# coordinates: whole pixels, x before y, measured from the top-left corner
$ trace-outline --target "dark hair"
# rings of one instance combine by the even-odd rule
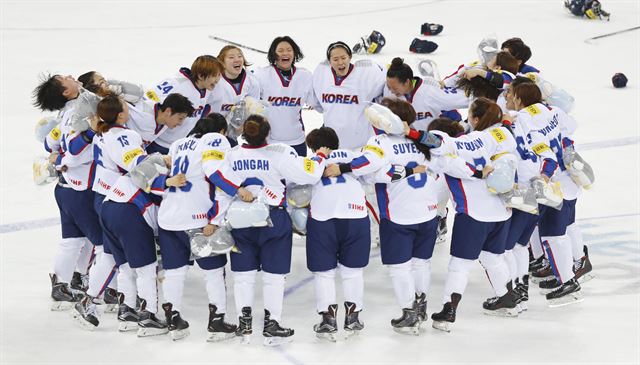
[[[500,51],[496,56],[496,65],[501,67],[501,71],[502,70],[509,72],[515,75],[518,73],[518,60],[509,53],[504,51]]]
[[[65,90],[60,81],[55,77],[59,75],[46,74],[41,76],[41,83],[34,89],[33,93],[34,101],[33,105],[41,110],[56,111],[63,108],[68,100],[63,94]]]
[[[95,94],[96,94],[100,91],[100,87],[96,84],[94,82],[93,78],[96,73],[96,71],[90,71],[81,75],[76,79],[83,84],[83,88]]]
[[[274,65],[276,63],[277,57],[276,53],[276,49],[279,44],[283,42],[289,43],[289,44],[293,49],[294,56],[292,64],[301,61],[304,57],[304,56],[300,48],[292,38],[288,36],[281,36],[275,38],[272,42],[268,51],[267,57],[270,64]]]
[[[496,101],[501,92],[500,90],[490,83],[490,81],[481,76],[476,76],[468,80],[465,78],[460,78],[456,84],[457,88],[464,90],[465,95],[469,96],[478,97],[485,97]]]
[[[237,49],[241,54],[243,57],[243,66],[247,67],[251,65],[247,60],[242,51],[239,47],[232,45],[227,45],[222,48],[219,53],[217,57],[217,59],[221,64],[224,70],[224,68],[223,64],[226,57],[227,52],[228,52],[233,49]]]
[[[521,61],[521,66],[527,62],[530,58],[532,54],[530,48],[519,38],[515,37],[507,40],[502,43],[501,49],[508,49],[512,56]]]
[[[194,127],[188,134],[188,136],[193,136],[196,138],[200,138],[204,135],[210,133],[222,133],[222,131],[227,129],[227,123],[225,117],[218,113],[210,113],[208,116],[197,121],[196,125]]]
[[[351,56],[352,58],[352,51],[350,47],[344,42],[340,41],[338,41],[330,44],[327,48],[326,54],[327,60],[330,60],[330,55],[331,51],[337,48],[342,48],[346,51],[350,58]]]
[[[533,80],[527,77],[520,76],[516,76],[516,78],[511,81],[510,85],[513,89],[514,88],[519,85],[525,83],[535,83]]]
[[[437,118],[431,121],[428,127],[428,131],[436,130],[441,131],[452,137],[456,137],[463,133],[464,133],[464,127],[459,123],[449,118],[443,117]]]
[[[217,58],[210,55],[203,55],[196,58],[192,64],[190,69],[191,75],[192,80],[197,81],[200,79],[205,79],[210,76],[215,76],[222,73],[223,66]]]
[[[184,96],[178,93],[173,93],[168,95],[166,99],[159,105],[159,109],[164,112],[167,108],[171,108],[171,115],[180,113],[184,113],[188,116],[192,116],[195,110],[190,100]]]
[[[397,57],[393,59],[391,64],[387,71],[386,77],[390,78],[394,78],[398,79],[401,83],[405,83],[407,80],[411,80],[414,76],[413,72],[410,66],[406,64],[402,58]]]
[[[98,121],[97,128],[98,134],[102,134],[106,132],[110,129],[115,126],[118,114],[124,111],[122,101],[117,95],[109,94],[100,101],[97,106],[97,110],[96,115],[101,119]]]
[[[493,101],[486,98],[478,98],[469,106],[469,114],[480,119],[475,127],[474,125],[474,130],[482,131],[497,123],[501,123],[503,114],[501,108]]]
[[[380,103],[382,105],[388,108],[402,120],[410,125],[416,120],[416,114],[415,110],[411,104],[404,100],[395,98],[384,97]]]
[[[332,150],[335,150],[339,148],[339,139],[336,133],[332,128],[328,127],[321,127],[311,131],[306,137],[305,141],[309,148],[315,151],[322,147],[326,147]]]
[[[242,136],[247,142],[251,146],[258,146],[262,145],[266,143],[266,139],[270,131],[270,127],[269,123],[266,118],[260,115],[252,114],[247,119],[244,123]]]
[[[541,92],[537,85],[533,83],[522,83],[513,88],[513,95],[519,99],[524,107],[527,107],[534,104],[541,102],[542,98]]]

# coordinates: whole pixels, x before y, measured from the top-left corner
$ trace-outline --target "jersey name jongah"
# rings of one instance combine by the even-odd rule
[[[232,170],[234,171],[249,170],[269,170],[269,160],[263,160],[245,159],[243,160],[239,160],[233,161],[233,165]]]

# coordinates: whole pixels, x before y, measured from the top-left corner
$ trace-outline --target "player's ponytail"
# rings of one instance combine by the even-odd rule
[[[121,100],[119,97],[110,94],[104,97],[98,104],[96,113],[99,120],[97,124],[97,130],[98,134],[102,134],[106,132],[113,127],[116,126],[116,122],[118,118],[118,115],[124,111],[123,105]]]
[[[392,60],[392,62],[388,70],[386,76],[389,78],[396,78],[400,83],[404,83],[408,80],[410,80],[414,77],[413,72],[410,66],[406,64],[402,58],[397,57]]]
[[[243,128],[243,132],[242,136],[247,142],[249,146],[256,147],[261,146],[266,144],[266,139],[269,134],[270,130],[270,126],[268,120],[262,116],[254,114],[251,114],[244,123]]]
[[[480,119],[474,127],[474,130],[481,131],[486,129],[498,123],[501,123],[503,114],[501,108],[494,102],[486,98],[477,98],[471,105],[469,109],[469,115]]]

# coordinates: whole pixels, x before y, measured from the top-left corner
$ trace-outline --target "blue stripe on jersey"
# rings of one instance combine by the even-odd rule
[[[82,137],[82,133],[79,134],[69,141],[68,146],[68,151],[73,155],[79,155],[90,143],[86,142]]]
[[[235,196],[239,187],[234,184],[230,181],[225,178],[220,171],[217,171],[209,177],[211,181],[214,185],[222,190],[226,193],[231,196]]]
[[[156,178],[154,180],[151,185],[151,190],[154,191],[163,192],[165,187],[167,176],[167,175],[162,174],[164,175],[160,175]]]
[[[137,206],[142,215],[144,213],[148,207],[154,204],[154,203],[155,202],[150,199],[150,195],[145,193],[141,190],[138,190],[134,196],[127,202],[133,204]]]
[[[389,201],[386,184],[378,183],[375,186],[376,196],[378,204],[380,215],[380,219],[384,218],[390,220],[389,205]]]
[[[539,73],[540,71],[534,67],[526,64],[522,64],[520,68],[520,72],[524,74],[530,72]]]
[[[96,167],[96,161],[94,160],[91,164],[88,180],[88,188],[91,190],[92,187],[95,179]]]
[[[558,166],[558,163],[552,159],[548,158],[547,158],[543,160],[543,165],[541,173],[547,176],[547,177],[551,177],[554,173]]]
[[[365,166],[369,165],[370,161],[364,156],[361,156],[356,158],[351,161],[351,166],[352,170],[357,170],[355,169],[361,168]]]
[[[53,152],[53,151],[49,145],[48,144],[46,140],[46,139],[45,137],[44,143],[44,147],[46,151],[50,153]]]
[[[571,139],[567,137],[563,137],[562,140],[562,145],[563,149],[565,147],[572,146],[574,145],[574,141]]]
[[[137,165],[143,161],[148,155],[141,155],[137,157],[136,164]]]
[[[461,213],[468,214],[468,208],[466,196],[462,182],[460,179],[445,175],[446,181],[453,198],[455,204],[455,208],[457,213]]]
[[[394,167],[392,166],[387,172],[386,174],[390,177],[393,178]]]
[[[258,186],[264,186],[264,184],[261,179],[251,177],[244,180],[244,182],[240,185],[245,186],[255,185]]]

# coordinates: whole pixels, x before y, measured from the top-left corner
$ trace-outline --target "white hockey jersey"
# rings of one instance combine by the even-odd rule
[[[57,118],[60,122],[58,126],[52,129],[45,139],[44,143],[45,149],[49,152],[58,152],[59,156],[56,162],[56,168],[62,171],[62,176],[67,186],[79,191],[83,191],[92,187],[94,174],[93,151],[90,147],[94,132],[90,130],[80,133],[73,130],[72,125],[72,118],[74,111],[76,100],[69,100],[59,114]]]
[[[156,120],[159,104],[154,102],[150,102],[146,100],[141,100],[134,104],[129,104],[129,119],[126,123],[127,127],[137,132],[141,137],[146,147],[158,138],[162,134],[168,130],[167,126],[158,124]]]
[[[434,218],[437,212],[437,188],[435,179],[424,172],[393,182],[375,184],[376,199],[378,204],[381,219],[387,219],[398,224],[414,224],[426,222]],[[382,134],[371,138],[363,149],[363,154],[352,161],[351,165],[353,173],[358,176],[374,173],[382,169],[387,169],[392,165],[398,165],[412,167],[419,165],[429,165],[423,153],[419,151],[412,141],[402,136],[394,136]]]
[[[339,176],[330,178],[324,177],[317,183],[313,187],[310,208],[310,216],[319,221],[324,221],[335,218],[342,219],[352,219],[363,218],[367,216],[367,212],[365,194],[361,183],[353,173],[346,173]],[[327,164],[351,163],[358,156],[350,150],[345,150],[339,149],[331,152],[327,159]]]
[[[558,168],[564,171],[564,165],[562,162],[562,137],[558,112],[541,103],[525,107],[516,114],[516,131],[519,127],[522,131],[516,132],[516,140],[518,147],[518,151],[523,159],[525,155],[534,162],[540,162],[540,169],[539,173],[552,177]]]
[[[460,108],[468,108],[472,98],[467,97],[464,92],[455,88],[441,88],[425,83],[423,79],[417,77],[413,79],[414,84],[414,88],[412,92],[399,98],[410,102],[416,112],[416,119],[411,125],[412,128],[418,130],[426,130],[433,119],[438,118],[443,112]],[[398,97],[390,91],[385,85],[383,97]]]
[[[157,233],[157,207],[160,202],[160,196],[164,191],[165,187],[166,175],[161,175],[152,182],[151,193],[146,193],[134,185],[127,173],[146,157],[142,140],[138,133],[124,127],[116,126],[103,134],[104,146],[102,152],[101,161],[104,168],[113,171],[118,171],[123,174],[115,182],[106,195],[106,200],[122,203],[131,203],[137,206],[148,225]]]
[[[181,68],[178,73],[158,83],[154,89],[146,92],[146,98],[156,102],[162,102],[169,95],[173,93],[178,93],[184,96],[190,100],[195,110],[194,114],[183,121],[181,125],[175,128],[168,130],[158,137],[155,142],[162,147],[169,148],[172,143],[181,138],[184,138],[193,128],[199,119],[209,114],[211,107],[207,105],[210,103],[211,92],[205,89],[198,89],[191,77],[191,71],[187,68]]]
[[[210,112],[214,112],[219,113],[225,116],[228,114],[232,107],[247,96],[250,96],[256,99],[260,99],[260,86],[256,77],[252,72],[247,72],[246,69],[242,71],[242,77],[239,85],[233,85],[232,81],[223,74],[220,80],[216,85],[212,93],[210,105]]]
[[[328,62],[324,61],[318,65],[313,74],[313,87],[316,98],[323,111],[324,126],[333,128],[340,139],[340,149],[352,149],[364,146],[373,134],[373,129],[364,114],[367,101],[372,101],[382,95],[386,79],[385,68],[370,60],[364,59],[351,64],[349,71],[345,77],[338,78]]]
[[[315,102],[313,92],[312,83],[313,77],[310,71],[294,66],[291,71],[292,73],[289,79],[285,79],[277,67],[271,65],[256,70],[255,75],[261,88],[260,98],[270,103],[267,113],[271,129],[268,143],[282,143],[290,145],[297,145],[303,143],[305,138],[304,126],[301,113],[303,105]]]
[[[319,154],[312,157],[299,157],[292,147],[282,144],[274,144],[255,147],[246,145],[233,147],[228,153],[221,169],[213,175],[212,182],[227,194],[233,197],[241,185],[248,190],[257,198],[261,199],[271,206],[286,206],[285,181],[300,184],[314,184],[320,180],[325,166],[325,157]],[[220,209],[218,215],[222,214],[224,209]]]
[[[514,152],[516,147],[515,140],[507,128],[495,126],[483,131],[474,131],[454,139],[443,134],[443,142],[442,147],[431,149],[432,158],[446,158],[447,154],[454,153],[470,164],[472,169],[481,170],[490,162],[492,157],[499,154]],[[449,188],[456,212],[466,214],[478,221],[487,222],[494,222],[503,221],[511,217],[511,212],[499,197],[488,190],[485,181],[481,179],[469,179],[467,174],[459,175],[459,169],[452,170],[448,169],[444,171],[437,171],[444,173],[447,184]]]
[[[158,222],[160,227],[166,230],[177,231],[204,227],[216,214],[218,207],[215,197],[215,187],[210,183],[210,178],[219,168],[225,159],[225,155],[231,147],[226,137],[217,133],[210,133],[199,138],[189,137],[181,139],[173,143],[169,150],[169,155],[172,159],[172,170],[169,176],[174,176],[180,173],[186,174],[187,185],[179,188],[171,187],[166,190],[158,212]]]
[[[109,160],[106,167],[103,161],[103,152],[106,147],[103,135],[95,135],[93,139],[93,145],[95,168],[95,176],[92,188],[94,191],[105,196],[109,194],[108,193],[115,184],[116,181],[127,172],[120,168]]]

